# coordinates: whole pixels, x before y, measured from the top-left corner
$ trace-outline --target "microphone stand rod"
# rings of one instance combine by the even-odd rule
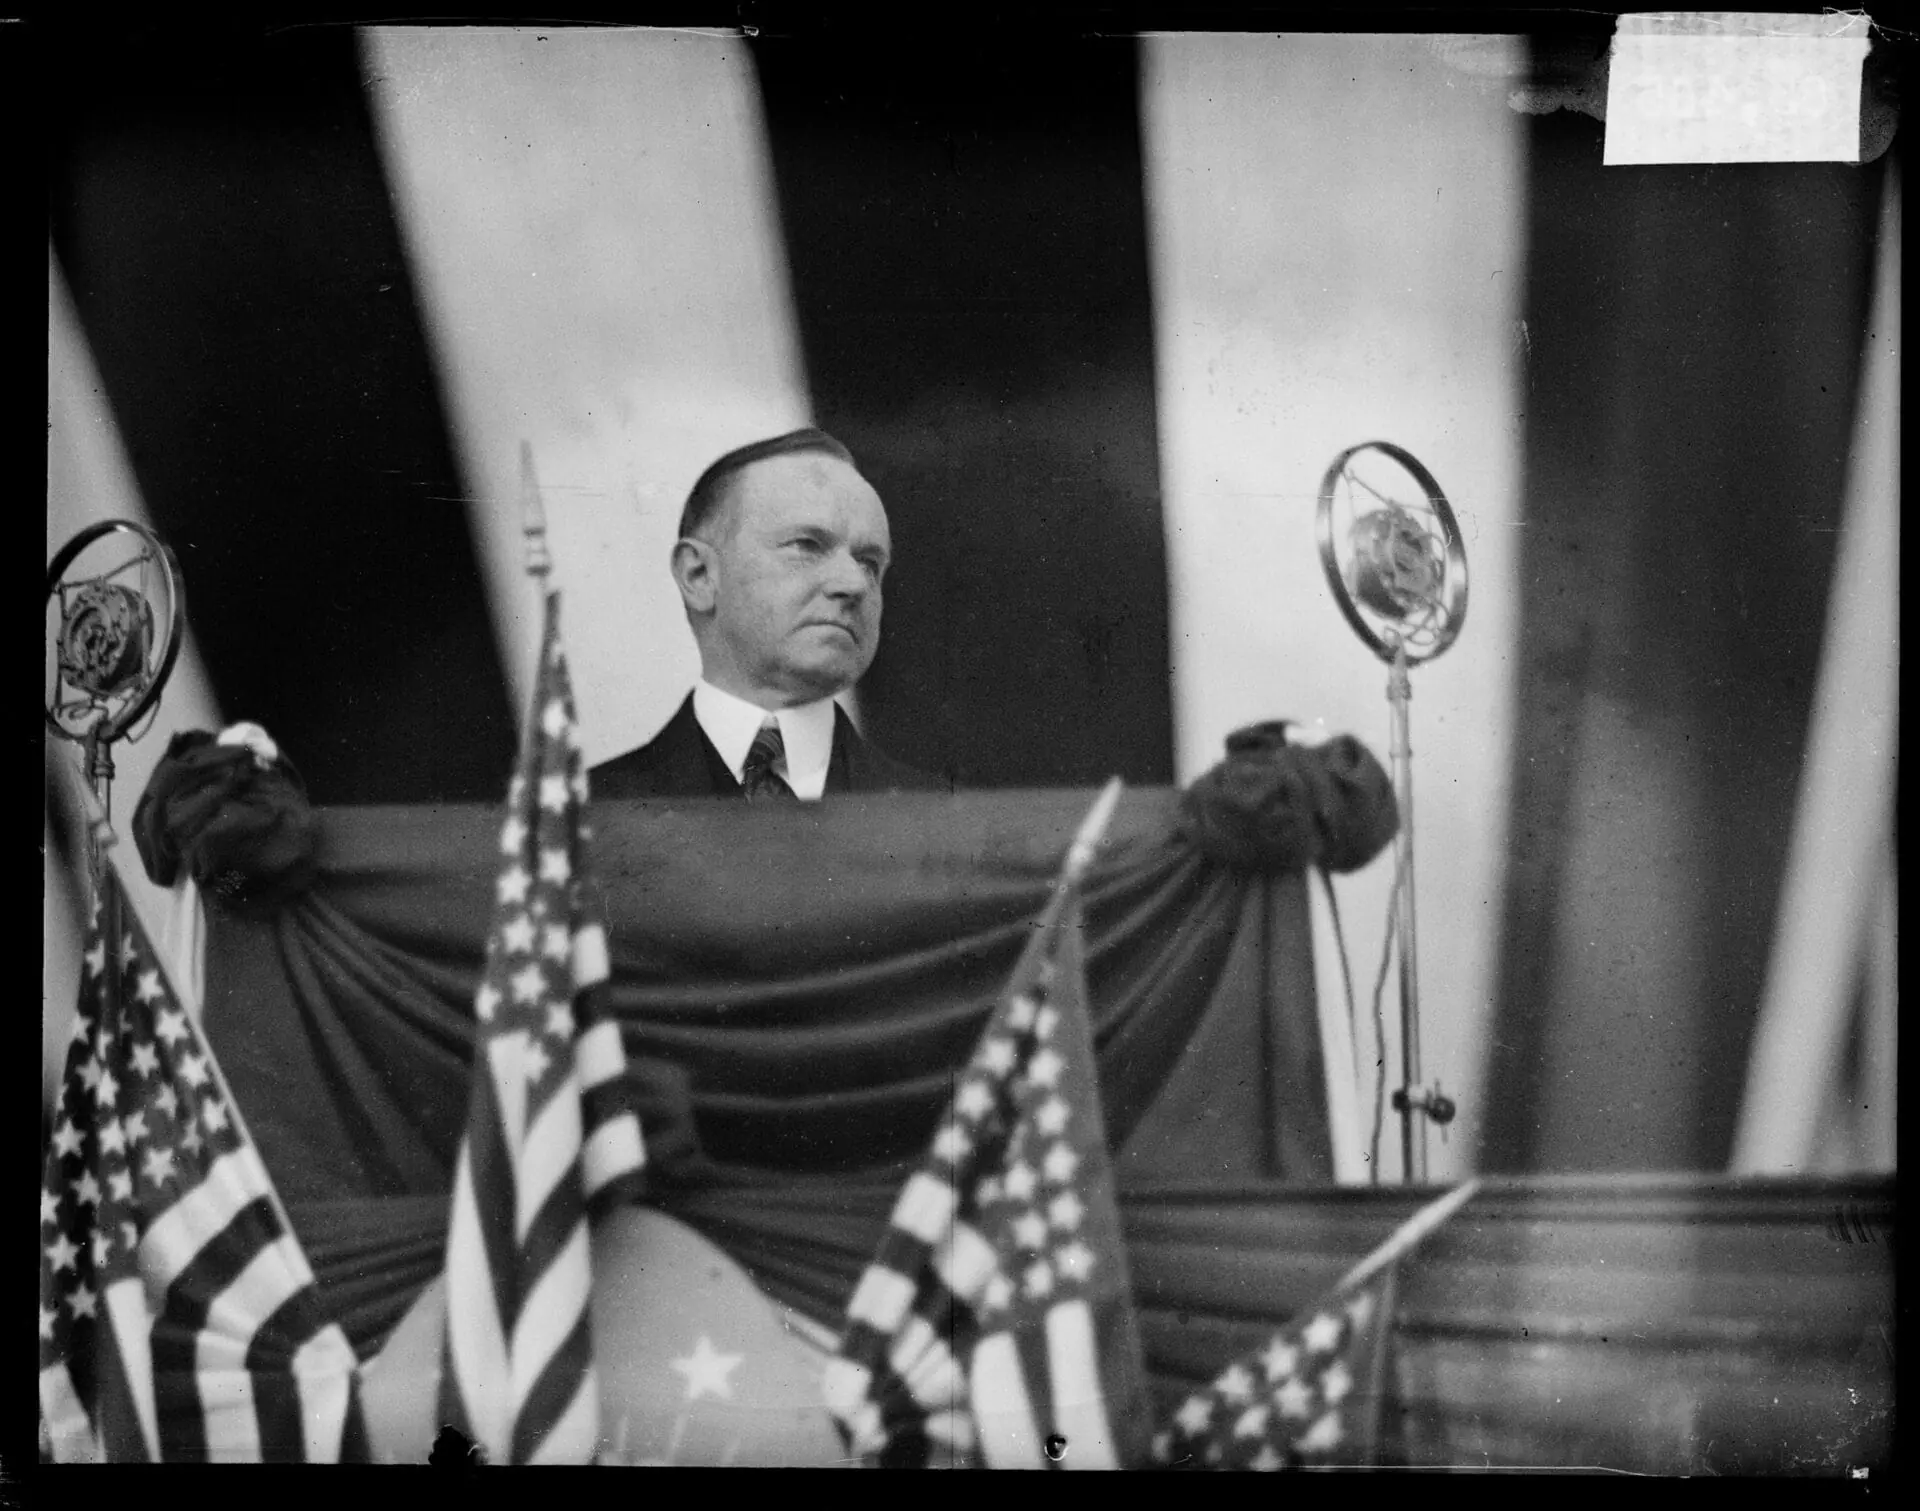
[[[1427,1178],[1427,1155],[1425,1097],[1420,1093],[1421,1059],[1415,909],[1412,778],[1409,707],[1412,687],[1404,645],[1396,645],[1387,688],[1393,715],[1392,765],[1399,821],[1396,837],[1396,900],[1394,922],[1399,959],[1403,1085],[1395,1101],[1402,1119],[1403,1184],[1424,1184]]]

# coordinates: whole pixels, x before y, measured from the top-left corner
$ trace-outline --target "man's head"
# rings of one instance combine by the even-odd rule
[[[731,452],[714,462],[694,485],[683,513],[671,564],[699,649],[708,682],[764,707],[784,707],[832,695],[849,687],[864,673],[877,650],[882,607],[881,583],[892,554],[887,519],[878,495],[857,470],[845,446],[819,430],[802,430]]]

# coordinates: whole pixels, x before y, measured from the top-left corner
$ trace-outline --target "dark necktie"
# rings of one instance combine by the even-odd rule
[[[789,785],[777,773],[773,767],[784,757],[784,744],[778,722],[769,718],[758,731],[744,763],[742,782],[743,791],[749,802],[767,799],[794,801],[796,796]]]

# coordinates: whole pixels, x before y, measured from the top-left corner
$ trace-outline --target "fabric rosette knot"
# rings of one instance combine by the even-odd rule
[[[1318,865],[1336,873],[1357,870],[1378,855],[1396,834],[1399,818],[1391,780],[1376,758],[1357,740],[1345,734],[1312,746],[1288,742],[1289,721],[1275,720],[1244,727],[1227,737],[1225,758],[1188,787],[1181,799],[1179,826],[1184,837],[1207,857],[1240,870],[1280,874]]]
[[[200,729],[176,734],[139,800],[133,819],[134,839],[148,876],[158,885],[173,886],[185,873],[216,906],[243,916],[267,915],[306,890],[313,879],[317,828],[303,779],[261,727],[238,723],[216,736]]]

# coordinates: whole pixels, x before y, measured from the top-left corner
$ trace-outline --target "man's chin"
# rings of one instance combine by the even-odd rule
[[[865,670],[865,662],[857,658],[848,657],[818,662],[807,662],[789,667],[787,680],[796,692],[804,693],[808,701],[834,696],[850,688]]]

